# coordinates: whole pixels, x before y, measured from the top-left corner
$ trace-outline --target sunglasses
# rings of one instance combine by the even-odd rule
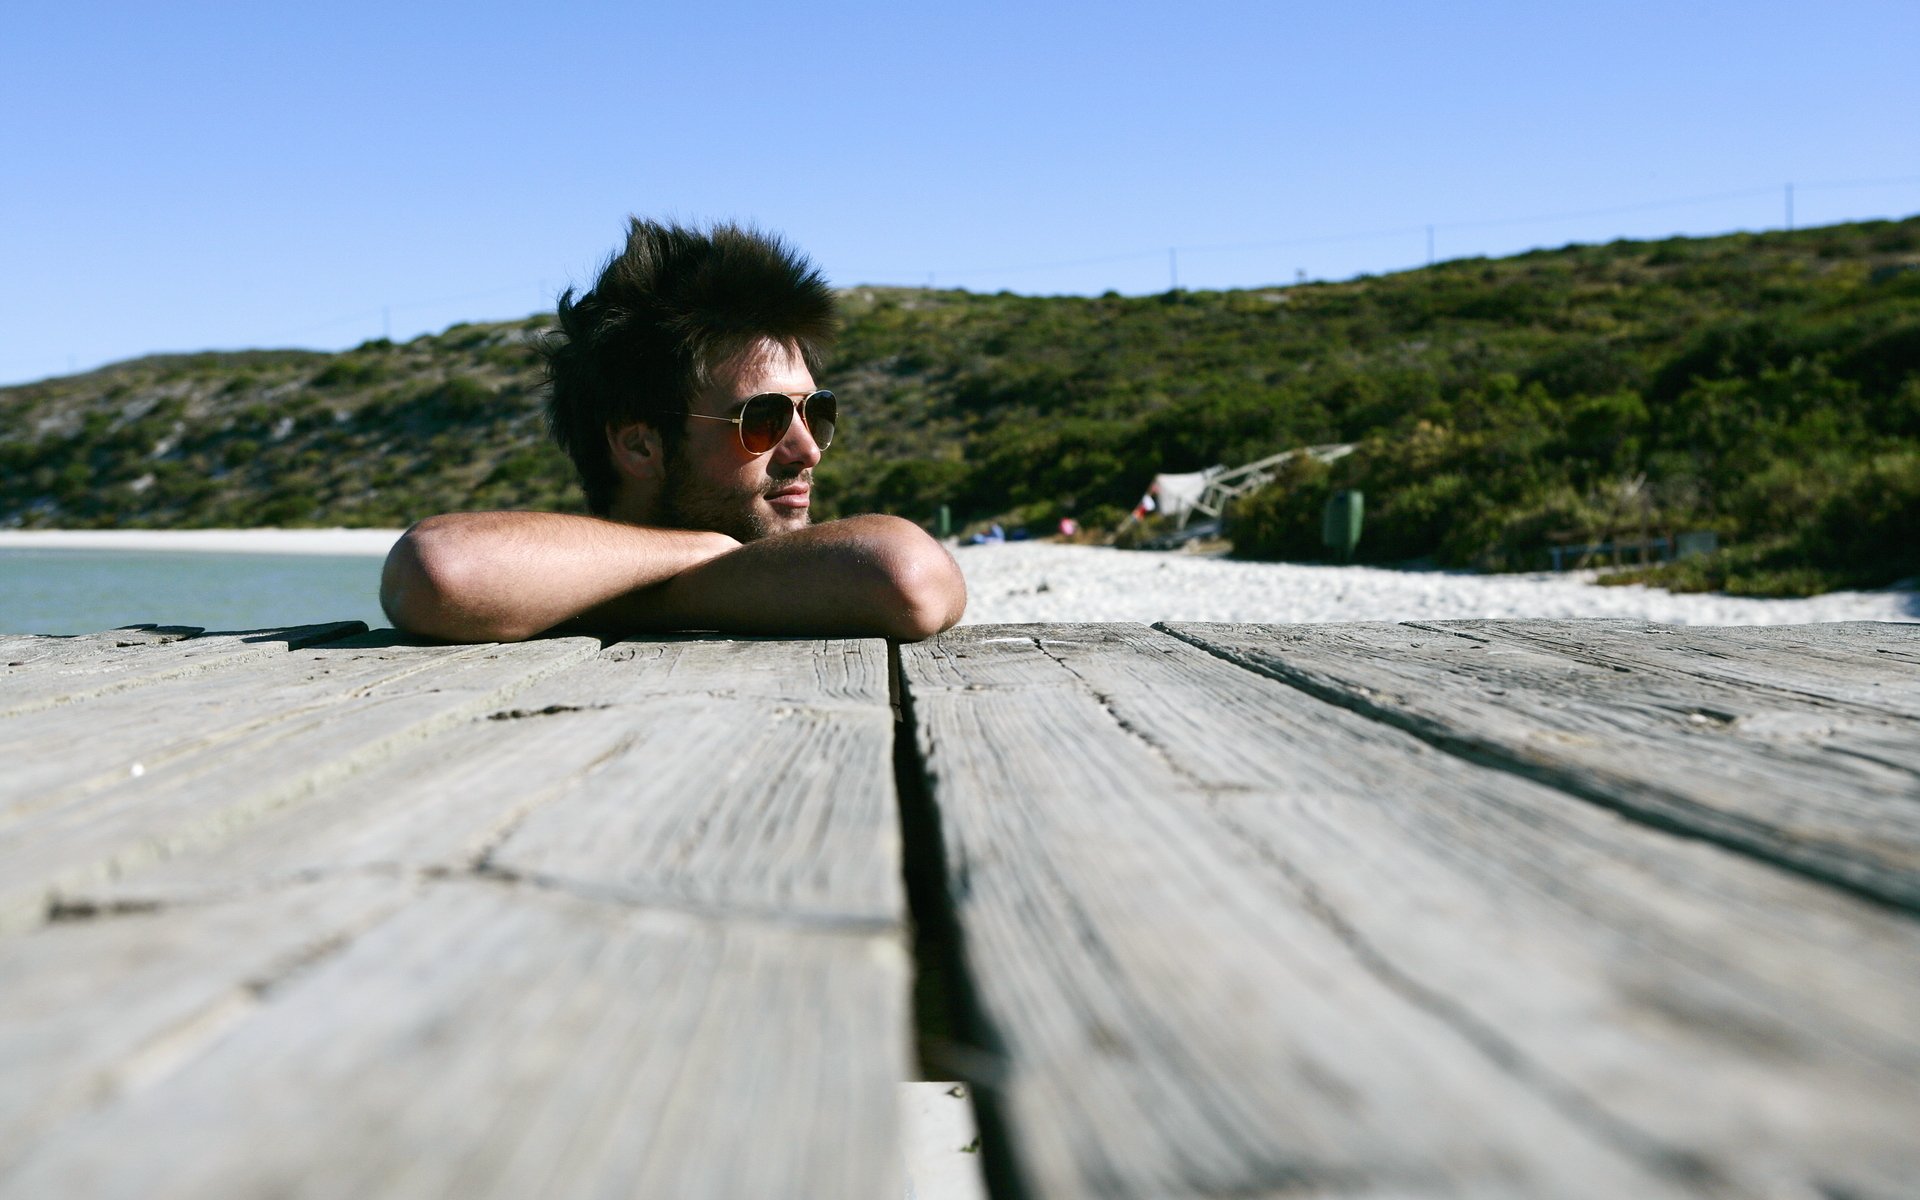
[[[688,412],[683,415],[701,419],[724,421],[736,425],[741,444],[748,453],[756,456],[770,452],[786,436],[796,412],[818,446],[823,450],[832,443],[837,419],[837,402],[832,391],[818,390],[797,399],[792,395],[773,392],[756,394],[745,401],[738,416],[724,417]]]

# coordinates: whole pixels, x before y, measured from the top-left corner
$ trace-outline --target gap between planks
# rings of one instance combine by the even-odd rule
[[[1018,637],[986,636],[1005,632],[1004,630],[985,631],[977,638],[940,638],[940,644],[909,649],[916,665],[902,690],[908,724],[925,739],[928,717],[925,706],[920,703],[920,693],[927,692],[944,723],[944,747],[936,737],[930,750],[944,762],[944,767],[929,763],[927,744],[912,764],[916,768],[911,777],[903,770],[903,782],[915,777],[934,794],[925,802],[928,820],[952,820],[955,812],[961,814],[960,844],[947,846],[944,856],[948,884],[943,888],[950,903],[946,911],[982,903],[981,883],[988,889],[985,904],[1003,904],[1024,897],[1021,909],[972,913],[970,927],[975,935],[984,935],[989,943],[988,956],[996,954],[991,945],[997,939],[1004,943],[1009,929],[1003,928],[1010,913],[1019,912],[1022,922],[1032,922],[1038,910],[1031,910],[1028,903],[1047,899],[1031,889],[1017,892],[1007,891],[1016,882],[1005,874],[1013,868],[1002,860],[1012,856],[1023,861],[1039,853],[1035,861],[1027,864],[1026,873],[1048,865],[1048,854],[1041,848],[1055,827],[1054,812],[1090,802],[1108,785],[1119,787],[1120,792],[1161,786],[1154,777],[1166,772],[1168,782],[1178,781],[1177,791],[1193,791],[1215,809],[1214,816],[1223,819],[1243,811],[1254,816],[1267,799],[1262,793],[1268,788],[1297,788],[1293,781],[1296,777],[1291,770],[1281,769],[1282,758],[1275,758],[1265,777],[1275,783],[1259,784],[1260,771],[1245,776],[1252,789],[1235,781],[1253,765],[1254,759],[1236,763],[1213,762],[1201,756],[1191,764],[1177,760],[1159,745],[1159,736],[1148,736],[1120,705],[1123,703],[1140,713],[1151,707],[1141,705],[1158,685],[1121,681],[1122,697],[1105,695],[1105,687],[1084,676],[1068,660],[1085,658],[1087,664],[1118,680],[1113,671],[1122,667],[1119,662],[1106,667],[1097,655],[1102,640],[1130,636],[1125,633],[1055,627]],[[1899,925],[1908,934],[1907,923],[1893,920],[1893,913],[1880,914],[1836,893],[1827,897],[1813,894],[1811,884],[1769,871],[1741,855],[1724,855],[1717,848],[1672,841],[1647,833],[1633,833],[1634,825],[1600,813],[1590,804],[1524,780],[1514,779],[1509,772],[1483,771],[1479,764],[1463,763],[1454,754],[1427,759],[1430,765],[1425,769],[1436,781],[1455,779],[1457,785],[1478,781],[1473,786],[1488,793],[1486,815],[1499,818],[1488,829],[1512,828],[1516,833],[1529,827],[1511,826],[1510,818],[1502,815],[1516,803],[1548,805],[1543,813],[1557,813],[1566,834],[1579,834],[1583,840],[1569,843],[1567,861],[1577,862],[1585,858],[1613,873],[1629,875],[1620,882],[1630,883],[1633,873],[1643,869],[1667,874],[1668,886],[1681,886],[1660,903],[1684,902],[1678,911],[1745,929],[1751,922],[1740,916],[1742,903],[1764,901],[1785,905],[1788,901],[1811,906],[1806,930],[1795,930],[1794,940],[1812,949],[1825,944],[1816,934],[1823,921],[1830,926],[1845,915],[1860,922],[1857,932],[1863,937],[1871,929],[1886,942],[1890,925]],[[1417,961],[1430,980],[1396,969],[1384,973],[1392,977],[1381,982],[1391,985],[1395,979],[1400,985],[1392,988],[1474,1046],[1522,1083],[1530,1082],[1538,1098],[1547,1100],[1592,1133],[1622,1150],[1690,1193],[1696,1186],[1711,1189],[1709,1181],[1716,1171],[1706,1167],[1713,1164],[1726,1173],[1720,1176],[1722,1183],[1747,1175],[1738,1158],[1726,1155],[1727,1145],[1723,1140],[1705,1160],[1695,1158],[1684,1138],[1676,1142],[1660,1136],[1649,1139],[1643,1135],[1663,1128],[1656,1116],[1670,1105],[1604,1087],[1604,1071],[1576,1084],[1572,1077],[1556,1080],[1558,1073],[1594,1069],[1589,1049],[1569,1048],[1565,1053],[1550,1040],[1542,1044],[1538,1030],[1530,1038],[1524,1032],[1499,1023],[1499,1005],[1481,1013],[1462,1009],[1454,1001],[1476,995],[1472,982],[1476,969],[1463,963],[1464,973],[1453,970],[1446,958],[1411,956],[1410,961]],[[1728,1083],[1750,1068],[1741,1066],[1742,1056],[1729,1056],[1728,1047],[1712,1039],[1705,1041],[1681,1034],[1688,1028],[1680,1010],[1667,1011],[1648,1007],[1653,1000],[1686,1000],[1698,1006],[1687,1019],[1705,1018],[1719,1011],[1705,1001],[1719,997],[1716,1002],[1728,1007],[1726,1016],[1751,1015],[1732,1011],[1741,1008],[1739,996],[1720,996],[1720,983],[1741,978],[1740,973],[1759,970],[1781,994],[1798,996],[1802,1004],[1821,1004],[1819,987],[1797,987],[1778,975],[1760,943],[1746,944],[1737,953],[1707,955],[1715,963],[1724,957],[1728,975],[1710,977],[1701,974],[1703,966],[1687,966],[1693,955],[1680,952],[1667,967],[1668,976],[1656,973],[1639,978],[1632,973],[1622,976],[1582,974],[1605,961],[1603,956],[1584,966],[1586,960],[1558,948],[1562,943],[1549,935],[1531,946],[1542,986],[1554,983],[1559,989],[1558,993],[1549,987],[1539,1000],[1514,997],[1516,1007],[1509,1007],[1508,1017],[1526,1017],[1537,1009],[1536,1018],[1555,1012],[1555,1004],[1577,1011],[1583,991],[1627,1013],[1641,1013],[1644,1015],[1662,1014],[1673,1030],[1651,1040],[1640,1063],[1646,1079],[1659,1078],[1661,1057],[1654,1053],[1665,1040],[1687,1051],[1686,1058],[1715,1063],[1729,1069]],[[1061,1100],[1056,1088],[1032,1093],[1036,1070],[1044,1075],[1053,1073],[1048,1063],[1067,1046],[1050,1040],[1045,1043],[1047,1059],[1011,1065],[1017,1070],[1008,1072],[1004,1054],[996,1046],[1004,1040],[990,1026],[985,1029],[978,1003],[970,1005],[975,1010],[974,1048],[982,1052],[972,1076],[980,1080],[983,1117],[1009,1098],[998,1093],[1004,1091],[1009,1075],[1016,1090],[1025,1086],[1031,1095]],[[1235,730],[1231,737],[1211,728],[1203,713],[1177,723],[1186,741],[1178,743],[1189,753],[1204,743],[1213,744],[1216,750],[1226,750],[1230,761],[1252,750],[1255,759],[1267,753],[1256,745],[1263,740],[1237,709],[1219,714]],[[1872,1038],[1890,1036],[1894,1031],[1874,1025],[1879,1020],[1884,1026],[1885,1006],[1858,1008],[1827,1032],[1833,1036],[1792,1042],[1801,1054],[1813,1054],[1820,1045],[1830,1055],[1849,1045],[1846,1039],[1860,1037],[1859,1045],[1872,1045]],[[984,980],[1002,998],[996,1012],[1017,1025],[1035,1020],[1041,1025],[1021,1028],[1022,1041],[1064,1024],[1071,1028],[1070,1013],[1050,1011],[1035,1012],[1033,996],[1021,989],[1024,998],[1018,1007],[1006,1007],[1011,994],[1004,991],[1002,981]],[[1260,672],[1248,672],[1244,664],[1201,653],[1179,640],[1168,638],[1159,653],[1140,665],[1159,660],[1161,656],[1174,653],[1215,664],[1214,672],[1202,671],[1196,662],[1190,669],[1196,679],[1219,677],[1221,683],[1231,683],[1227,676],[1237,676],[1269,687],[1274,683]],[[1838,1164],[1847,1161],[1840,1142],[1820,1143],[1820,1137],[1846,1133],[1846,1124],[1816,1123],[1798,1134],[1811,1139],[1804,1148],[1812,1160],[1803,1165],[1821,1174],[1838,1169]],[[1802,1059],[1808,1071],[1822,1063],[1833,1073],[1825,1075],[1781,1076],[1778,1084],[1796,1091],[1807,1088],[1806,1096],[1833,1095],[1834,1081],[1850,1077],[1846,1073],[1859,1068],[1844,1057],[1826,1060]],[[1329,708],[1323,718],[1311,713],[1322,701],[1303,697],[1302,703],[1287,705],[1281,698],[1302,689],[1280,686],[1270,695],[1289,711],[1297,710],[1306,730],[1324,723],[1329,731],[1352,726],[1355,737],[1369,721]],[[1143,1043],[1118,1042],[1110,1051],[1102,1051],[1099,1038],[1095,1038],[1092,1051],[1084,1047],[1072,1058],[1083,1070],[1106,1070],[1113,1065],[1104,1058],[1108,1054],[1130,1049],[1147,1052],[1151,1058],[1157,1059],[1163,1052],[1152,1037]],[[1238,840],[1260,850],[1268,868],[1277,864],[1266,841],[1297,835],[1289,832],[1289,824],[1268,824],[1257,837],[1237,820],[1226,824]],[[1136,747],[1129,753],[1118,741],[1075,751],[1057,740],[1063,734],[1078,733],[1093,737],[1100,716]],[[1661,949],[1662,956],[1686,948],[1692,936],[1686,923],[1662,927],[1659,919],[1639,930],[1641,934],[1657,935],[1652,944]],[[1059,823],[1058,834],[1067,840],[1058,843],[1054,852],[1085,858],[1086,847],[1073,845],[1104,836],[1102,829]],[[1881,967],[1894,972],[1873,992],[1878,1003],[1895,994],[1887,985],[1896,975],[1912,976],[1911,960],[1888,957],[1892,953],[1892,942],[1879,947],[1874,955]],[[1641,900],[1635,893],[1627,893],[1617,902],[1622,911],[1616,915],[1628,920],[1627,929],[1634,929],[1633,920],[1663,918],[1664,911],[1652,899]],[[1377,977],[1382,963],[1393,965],[1383,950],[1370,950],[1361,934],[1349,922],[1336,921],[1335,924],[1347,932],[1340,937],[1350,950],[1370,962]],[[1020,666],[1006,652],[1024,646],[1027,658],[1044,660],[1079,681],[1078,686],[1064,689],[1058,683],[1047,683],[1044,671]],[[1190,822],[1186,804],[1140,808],[1140,817],[1154,818],[1140,828],[1143,834],[1155,824]],[[976,727],[951,721],[954,714],[973,714],[984,720],[996,704],[1020,708],[1020,720]],[[1047,942],[1055,951],[1028,951],[1050,957],[1052,952],[1071,956],[1077,950],[1075,928],[1071,923],[1052,928]],[[1133,843],[1116,843],[1115,852],[1129,856],[1126,862],[1142,853],[1157,862],[1163,848],[1174,850],[1158,836],[1134,846]],[[1277,1176],[1262,1172],[1255,1161],[1248,1161],[1235,1187],[1257,1189],[1263,1182],[1278,1189],[1282,1183]],[[1319,1173],[1335,1165],[1332,1161],[1299,1163],[1310,1168],[1309,1175],[1296,1181],[1299,1186],[1342,1186],[1330,1175]],[[1566,932],[1567,915],[1543,908],[1533,919],[1523,924],[1538,926],[1543,936],[1557,927]],[[1630,1031],[1610,1024],[1569,1025],[1563,1032],[1583,1034],[1591,1044],[1593,1036],[1611,1037]],[[1699,1115],[1692,1123],[1700,1123],[1702,1136],[1711,1133],[1715,1138],[1737,1131],[1738,1123],[1722,1126],[1706,1110],[1695,1110]],[[1759,1122],[1754,1128],[1764,1128],[1772,1120],[1761,1100],[1746,1101],[1737,1106],[1747,1110],[1741,1119]],[[1413,746],[1404,734],[1381,727],[1385,743],[1407,743],[1407,749],[1397,753],[1414,755],[1408,762],[1420,761],[1420,756],[1432,752]],[[1609,933],[1611,926],[1591,925],[1587,935],[1594,940],[1593,954],[1599,954],[1617,936]],[[1160,879],[1168,886],[1168,898],[1184,889],[1172,886],[1183,881],[1174,861],[1158,868]],[[979,779],[990,789],[970,796],[964,792],[954,793],[956,782],[964,785],[971,771],[986,771]],[[1356,832],[1372,829],[1372,805],[1351,808],[1351,818],[1366,818],[1365,822],[1348,821]],[[1716,882],[1697,896],[1681,883],[1690,871]],[[1404,940],[1390,922],[1384,926],[1375,920],[1367,937],[1385,937],[1389,943]],[[1018,736],[1019,748],[1041,755],[1030,762],[991,735]],[[1098,715],[1090,705],[1084,718],[1071,719],[1070,709],[1083,702],[1072,695],[1075,690],[1102,710]],[[1856,982],[1866,985],[1872,972],[1863,962],[1857,970],[1839,970],[1841,980],[1860,976]],[[1443,923],[1433,931],[1437,933],[1444,927],[1444,915],[1418,913],[1403,914],[1406,917],[1418,916],[1415,925],[1431,926],[1436,919]],[[1863,1135],[1885,1124],[1885,1118],[1862,1119],[1854,1128]],[[1014,811],[1032,808],[1033,829],[1012,818]],[[1084,991],[1058,998],[1076,1008],[1090,998]],[[1418,816],[1422,807],[1406,808],[1410,801],[1395,799],[1387,807],[1405,809],[1409,816]],[[972,654],[972,663],[941,665],[949,649],[958,659]],[[1488,925],[1484,931],[1496,948],[1500,940],[1498,921]],[[1007,947],[1003,944],[997,952],[1001,957],[987,965],[1006,968],[1012,960],[1006,960]],[[962,976],[963,983],[976,988],[983,980],[972,970]],[[1346,772],[1337,768],[1322,784],[1307,784],[1308,787],[1325,787]],[[1731,890],[1724,901],[1713,899],[1713,888],[1723,885]],[[1645,954],[1646,948],[1638,945],[1639,938],[1631,938],[1623,949]],[[1067,1111],[1047,1118],[1050,1126],[1054,1121],[1076,1122]],[[962,961],[971,953],[966,945],[951,951]],[[1266,1084],[1250,1085],[1249,1097],[1266,1091]],[[1021,793],[1028,788],[1038,788],[1037,799],[1030,801]],[[1188,703],[1177,687],[1167,699]],[[981,856],[971,869],[968,861],[969,848]],[[1130,1153],[1117,1143],[1108,1149],[1124,1157]],[[1065,768],[1071,784],[1053,782]],[[1099,896],[1089,891],[1079,899],[1099,903]],[[1031,966],[1047,974],[1041,958],[1032,959]],[[1047,1178],[1056,1185],[1066,1181],[1059,1174],[1049,1173]],[[1611,1112],[1596,1109],[1594,1101],[1603,1098]],[[1133,816],[1113,806],[1109,817]],[[1398,945],[1394,953],[1408,957],[1409,945]],[[1501,885],[1511,891],[1516,882],[1525,883],[1519,876]],[[1316,816],[1318,809],[1308,808],[1294,817]],[[1392,916],[1388,908],[1368,914],[1371,917]],[[1205,923],[1188,930],[1189,934],[1206,933]],[[1130,1190],[1117,1186],[1106,1187],[1107,1195]],[[1321,917],[1340,914],[1322,904]],[[1360,903],[1350,894],[1341,901],[1345,906]],[[1812,955],[1815,960],[1831,961],[1832,953]],[[1083,885],[1101,883],[1094,875],[1081,880]],[[1036,1134],[1033,1128],[1022,1129],[1024,1141]],[[1180,660],[1178,656],[1165,660],[1170,671]],[[1164,1106],[1158,1108],[1160,1121],[1170,1118]],[[1375,1185],[1387,1185],[1391,1176],[1372,1180]],[[1113,1081],[1123,1092],[1131,1089],[1118,1078]],[[1215,967],[1229,967],[1229,959],[1215,960]],[[1196,1138],[1182,1139],[1181,1145],[1190,1149]],[[1122,1138],[1146,1136],[1144,1128]],[[1147,677],[1159,678],[1160,669],[1148,670]],[[1259,688],[1229,689],[1247,692],[1250,698]],[[1177,682],[1177,675],[1167,675],[1163,683]],[[1136,1177],[1130,1183],[1143,1186],[1147,1180]],[[1165,945],[1170,952],[1179,947],[1177,941]],[[1243,1051],[1251,1050],[1258,1039],[1242,1046]],[[1911,1104],[1912,1096],[1903,1094],[1902,1104]],[[1634,988],[1650,988],[1644,998]],[[1436,989],[1443,983],[1455,995]],[[1365,865],[1362,861],[1353,865],[1358,879],[1358,870]],[[1140,760],[1123,768],[1117,762]],[[1072,915],[1063,908],[1057,920]],[[1399,884],[1387,889],[1389,893],[1398,894]],[[1045,728],[1024,728],[1035,721]],[[1047,634],[1061,632],[1064,636],[1050,639]],[[1722,1033],[1714,1037],[1727,1040],[1732,1034]],[[1482,886],[1488,897],[1499,894]],[[1170,793],[1161,804],[1169,804],[1174,799]],[[1844,997],[1834,997],[1832,1003],[1845,1003]],[[1884,1090],[1886,1080],[1873,1076]],[[1328,832],[1337,832],[1341,826],[1328,826]],[[1122,892],[1111,898],[1121,902],[1124,899]],[[1515,859],[1513,865],[1524,867],[1522,859]],[[1109,931],[1118,936],[1123,925]],[[1389,800],[1391,793],[1381,794],[1380,800]],[[1202,981],[1189,974],[1192,985]],[[1660,956],[1645,969],[1653,970]],[[1497,953],[1489,962],[1503,961]],[[1770,1032],[1786,1033],[1786,1026]],[[1303,898],[1311,907],[1312,895]],[[1547,885],[1539,881],[1526,887]],[[1142,643],[1143,651],[1155,648]],[[1090,927],[1081,936],[1095,933]],[[1082,1096],[1091,1105],[1093,1096]],[[1243,947],[1251,952],[1254,942]],[[1161,1002],[1174,998],[1160,995]],[[1294,878],[1296,892],[1301,880]],[[1043,761],[1047,757],[1057,758],[1054,762]],[[1345,888],[1348,881],[1336,879]],[[1756,1025],[1759,1033],[1770,1033]],[[1143,997],[1160,994],[1148,991]],[[1457,978],[1446,979],[1450,971]],[[1125,974],[1114,978],[1124,982]],[[1886,1145],[1878,1147],[1884,1156]],[[1696,1173],[1704,1168],[1706,1177]]]

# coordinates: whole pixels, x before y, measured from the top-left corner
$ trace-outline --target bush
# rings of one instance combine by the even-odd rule
[[[1823,480],[1825,499],[1806,509],[1792,531],[1729,547],[1709,556],[1609,576],[1606,583],[1645,583],[1678,591],[1720,591],[1735,595],[1806,596],[1842,587],[1876,588],[1920,575],[1920,452],[1902,452],[1869,459],[1839,481]]]
[[[1333,490],[1331,468],[1303,454],[1285,463],[1273,481],[1229,504],[1223,523],[1223,532],[1232,542],[1235,557],[1292,561],[1317,561],[1327,556],[1321,537],[1323,509]]]
[[[360,387],[376,383],[386,376],[386,368],[380,363],[352,357],[343,357],[335,360],[315,376],[312,381],[313,386],[321,388]]]
[[[1817,565],[1854,574],[1863,581],[1885,583],[1920,573],[1920,452],[1883,455],[1868,462],[1823,507],[1803,537],[1801,547],[1807,559]]]
[[[308,491],[293,491],[274,495],[249,516],[246,524],[273,527],[287,527],[311,524],[319,505],[319,499]]]

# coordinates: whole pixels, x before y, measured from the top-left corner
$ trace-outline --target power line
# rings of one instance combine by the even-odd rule
[[[1714,193],[1577,210],[1483,219],[1448,221],[1338,233],[1224,243],[1184,245],[1168,249],[1169,261],[1181,251],[1190,255],[1313,246],[1426,235],[1429,247],[1429,262],[1435,261],[1433,242],[1436,232],[1483,230],[1604,217],[1761,198],[1777,194],[1774,185]],[[966,277],[993,274],[1010,274],[1147,260],[1160,252],[1144,250],[1069,260],[1024,263],[992,267],[952,268],[938,270],[941,277]],[[1792,193],[1920,184],[1920,175],[1789,184],[1788,227],[1792,228]],[[872,272],[880,276],[910,276],[926,272]]]
[[[521,283],[426,299],[417,299],[385,304],[377,312],[369,309],[298,329],[260,338],[262,342],[283,341],[364,321],[370,325],[375,317],[379,318],[385,338],[391,336],[391,318],[394,311],[414,310],[489,298],[516,292],[523,294],[534,287],[533,283]]]

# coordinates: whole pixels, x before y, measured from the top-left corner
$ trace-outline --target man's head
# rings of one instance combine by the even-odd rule
[[[687,416],[730,418],[750,396],[773,391],[803,397],[814,390],[813,374],[838,328],[832,294],[817,269],[775,237],[729,224],[704,231],[634,219],[625,249],[610,260],[591,290],[576,300],[571,288],[558,303],[559,330],[544,346],[550,377],[549,427],[576,466],[591,511],[634,521],[718,530],[745,540],[807,524],[806,490],[820,450],[804,422],[795,419],[772,451],[752,455],[728,420],[691,419]]]

